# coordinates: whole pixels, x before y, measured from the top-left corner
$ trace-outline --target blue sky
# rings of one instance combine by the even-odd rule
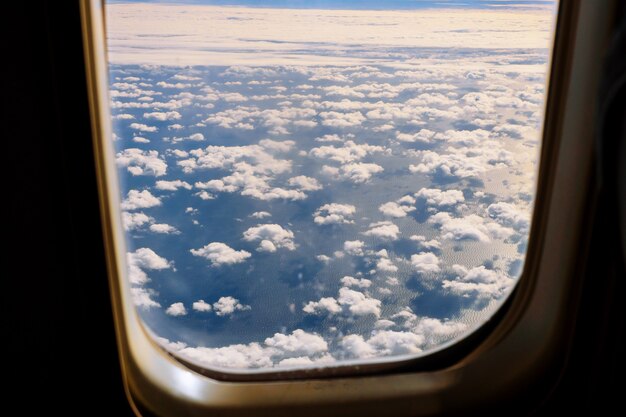
[[[548,12],[520,11],[503,13],[454,11],[395,12],[197,8],[191,20],[183,7],[111,4],[108,11],[111,109],[121,205],[118,210],[125,229],[128,289],[142,319],[165,349],[201,365],[222,369],[259,370],[377,361],[426,354],[454,342],[483,324],[510,294],[523,268],[532,210],[552,18]]]

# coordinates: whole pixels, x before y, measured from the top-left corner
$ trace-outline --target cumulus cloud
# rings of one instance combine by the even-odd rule
[[[257,250],[263,252],[274,252],[281,247],[291,251],[296,249],[293,232],[277,224],[265,224],[252,227],[246,230],[243,234],[243,239],[246,241],[261,241]]]
[[[433,224],[440,228],[442,238],[453,240],[472,240],[482,242],[490,242],[492,238],[501,239],[506,239],[515,233],[512,229],[504,227],[497,223],[488,220],[475,214],[473,214],[463,217],[452,217],[448,212],[439,212],[430,217],[428,222]]]
[[[260,145],[266,149],[277,152],[287,152],[291,150],[294,146],[295,142],[291,140],[279,141],[268,139],[264,139],[259,142],[259,146]]]
[[[319,115],[322,120],[321,122],[323,126],[335,128],[349,128],[358,126],[362,124],[366,119],[360,111],[343,113],[341,112],[331,111],[329,112],[321,112]]]
[[[316,210],[313,215],[315,223],[321,225],[349,223],[354,223],[352,218],[356,211],[356,207],[349,204],[330,203],[323,205]]]
[[[529,232],[530,224],[530,215],[529,210],[517,207],[509,203],[501,202],[490,204],[487,210],[490,217],[503,226],[512,228],[517,231],[523,234],[527,234]]]
[[[127,195],[126,199],[122,200],[121,207],[123,210],[134,210],[142,208],[149,208],[162,205],[161,200],[153,195],[147,190],[140,191],[136,190],[130,190]]]
[[[362,233],[367,236],[371,236],[385,240],[397,240],[400,233],[398,226],[393,223],[389,221],[382,221],[369,224],[369,229],[365,232]]]
[[[376,269],[381,272],[397,272],[398,268],[389,258],[388,253],[386,249],[383,249],[375,253],[378,258],[376,264]]]
[[[133,303],[136,307],[141,308],[149,309],[150,308],[157,308],[162,306],[152,298],[155,294],[154,291],[141,287],[132,287],[130,290]]]
[[[210,312],[212,309],[211,304],[205,302],[205,301],[201,299],[193,303],[192,306],[193,310],[200,312]]]
[[[360,279],[349,276],[344,276],[340,281],[344,287],[349,287],[368,288],[372,285],[372,281],[364,278],[360,278]]]
[[[149,230],[155,233],[166,234],[178,234],[180,233],[175,227],[168,224],[162,223],[154,223],[149,226]]]
[[[130,148],[116,154],[116,163],[120,166],[126,167],[128,171],[133,175],[151,175],[156,177],[165,175],[167,170],[167,163],[159,157],[159,152],[154,150],[144,151],[137,148]]]
[[[231,315],[236,311],[241,311],[250,310],[250,306],[241,304],[238,299],[230,296],[220,297],[218,301],[213,304],[213,309],[218,316],[222,316]]]
[[[264,218],[271,217],[271,213],[264,211],[256,211],[258,212],[253,212],[250,216],[250,217],[258,219],[262,219]]]
[[[317,301],[309,301],[303,308],[303,312],[311,314],[319,314],[323,313],[332,314],[337,314],[341,312],[342,308],[334,297],[324,297]]]
[[[422,188],[414,195],[418,198],[424,199],[428,205],[442,206],[452,206],[465,201],[464,195],[461,191],[457,190],[446,190]]]
[[[299,176],[293,177],[288,180],[288,185],[296,188],[302,191],[315,191],[319,190],[323,188],[321,184],[314,178],[301,175]]]
[[[122,212],[122,219],[124,230],[129,231],[135,230],[140,228],[145,225],[153,222],[154,218],[151,217],[142,212],[132,213],[126,212]]]
[[[157,132],[158,130],[159,129],[154,126],[149,126],[145,124],[139,123],[131,123],[129,127],[132,129],[137,130],[143,132]]]
[[[386,151],[384,147],[366,144],[357,144],[351,140],[344,143],[343,147],[337,147],[330,145],[313,148],[309,153],[313,157],[321,159],[325,159],[345,164],[361,160],[370,153],[378,153]]]
[[[512,286],[515,281],[502,272],[486,268],[485,266],[480,266],[469,269],[459,265],[454,265],[453,269],[457,275],[455,279],[443,281],[442,286],[450,291],[461,294],[471,294],[496,298],[501,296],[506,293]]]
[[[168,112],[154,112],[144,113],[143,116],[146,119],[153,119],[158,121],[162,121],[177,120],[182,118],[180,117],[182,117],[180,113],[176,111],[172,111]]]
[[[435,136],[435,132],[427,129],[421,129],[420,131],[414,134],[402,133],[397,133],[396,139],[402,142],[416,142],[429,143],[433,140]]]
[[[133,252],[127,252],[128,281],[134,286],[131,289],[131,296],[134,304],[139,307],[145,308],[160,307],[159,303],[155,301],[152,297],[156,295],[155,291],[141,287],[148,282],[149,278],[145,270],[162,270],[171,268],[171,263],[164,258],[158,255],[152,250],[148,248],[140,248]]]
[[[178,302],[170,305],[166,310],[166,314],[173,316],[182,316],[187,315],[187,311],[183,303],[182,302]]]
[[[412,235],[409,239],[417,243],[421,249],[426,250],[431,250],[435,249],[440,250],[441,248],[441,244],[438,240],[434,239],[428,240],[425,236],[421,235]]]
[[[417,173],[462,178],[477,177],[487,172],[496,168],[501,168],[509,166],[513,163],[513,156],[510,152],[502,148],[501,143],[491,141],[477,146],[461,147],[457,148],[451,147],[446,148],[447,153],[436,152],[428,150],[420,151],[416,151],[412,153],[420,160],[420,164],[410,164],[409,169],[412,173]]]
[[[411,332],[384,330],[380,330],[375,332],[373,336],[366,340],[360,335],[350,335],[346,336],[341,340],[340,344],[342,351],[347,358],[368,358],[381,356],[413,354],[420,353],[424,342],[424,337]]]
[[[349,311],[354,315],[373,315],[376,317],[380,317],[381,307],[381,301],[373,298],[364,293],[343,287],[339,291],[339,295],[337,300],[340,305],[347,306]]]
[[[381,301],[372,297],[365,293],[351,289],[347,287],[341,287],[337,298],[329,297],[324,297],[317,301],[310,301],[304,306],[303,311],[310,314],[337,314],[342,312],[349,315],[360,316],[372,315],[379,318],[381,311]],[[353,278],[352,280],[347,280],[351,285],[358,284],[367,286],[367,281],[360,281]],[[353,277],[343,277],[347,279]]]
[[[160,181],[156,181],[155,188],[159,190],[168,191],[176,191],[180,188],[183,188],[191,191],[192,187],[189,183],[185,182],[187,181],[177,180],[167,181],[163,180],[158,180]]]
[[[431,252],[425,252],[427,253],[413,254],[411,257],[411,264],[415,270],[421,273],[435,273],[440,271],[440,260],[436,255]]]
[[[252,254],[244,250],[236,250],[221,242],[212,242],[199,249],[191,249],[190,251],[192,255],[202,257],[210,261],[212,266],[218,267],[224,265],[229,265],[241,263],[250,257]]]
[[[358,184],[367,183],[373,175],[384,171],[383,167],[374,163],[350,163],[344,165],[339,168],[324,165],[321,170],[324,173],[338,179],[348,180]]]
[[[365,244],[363,241],[357,240],[353,240],[355,241],[345,241],[343,246],[344,252],[350,255],[357,256],[362,256],[364,252],[363,251]]]
[[[397,218],[405,217],[410,212],[415,210],[415,207],[411,205],[416,201],[409,196],[407,196],[395,202],[388,202],[383,204],[379,206],[378,210],[385,215],[390,217]]]

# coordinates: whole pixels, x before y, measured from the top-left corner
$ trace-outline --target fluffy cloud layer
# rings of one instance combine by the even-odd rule
[[[167,170],[167,163],[159,156],[159,152],[154,150],[146,151],[136,148],[130,148],[116,154],[116,161],[119,166],[127,168],[128,172],[134,175],[141,175],[162,176],[166,174]]]
[[[243,234],[243,239],[246,241],[260,241],[257,250],[261,252],[274,252],[278,249],[283,248],[292,251],[296,249],[293,232],[277,224],[263,224],[247,229]]]
[[[331,203],[320,206],[313,214],[315,224],[322,225],[348,223],[354,223],[352,218],[356,211],[356,206],[348,204]]]
[[[244,262],[247,259],[251,257],[251,253],[244,250],[236,250],[221,242],[212,242],[199,249],[191,249],[190,251],[192,255],[202,257],[210,261],[212,265],[218,267],[224,265],[236,264]]]
[[[250,40],[234,39],[218,52],[211,51],[213,67],[111,66],[111,92],[118,172],[122,177],[122,219],[131,251],[128,260],[132,299],[142,310],[153,309],[146,319],[158,334],[177,334],[191,344],[161,340],[168,350],[207,366],[250,368],[320,365],[338,360],[423,353],[475,327],[483,305],[492,305],[511,291],[529,229],[537,146],[544,90],[545,53],[537,49],[515,49],[537,24],[539,16],[492,11],[487,19],[451,11],[446,20],[438,16],[437,37],[430,36],[428,57],[414,48],[434,22],[432,11],[420,11],[419,16],[396,12],[274,11],[212,8],[211,28],[246,25],[247,34],[263,28],[263,55],[269,64],[252,67],[244,57],[259,59],[258,48],[250,48]],[[171,23],[174,16],[159,12],[157,6],[116,5],[127,17],[111,24],[124,26],[131,20],[137,23],[126,39],[143,58],[161,55],[162,49],[140,48],[156,38],[136,36],[154,16]],[[275,24],[281,15],[288,27],[311,20],[336,31],[316,31],[314,37],[329,37],[315,44],[310,37],[280,42],[285,27]],[[421,316],[420,301],[431,296],[430,291],[464,301],[450,307],[447,320]],[[505,49],[454,49],[455,53],[440,53],[431,42],[445,44],[452,38],[467,45],[491,47],[508,36]],[[174,29],[186,36],[189,51],[208,31],[195,38],[192,28],[207,27],[195,21]],[[163,38],[167,54],[188,60],[188,50],[173,54],[174,38]],[[210,339],[197,329],[208,319],[224,323],[213,328]],[[231,331],[241,335],[242,344],[225,345],[220,338]],[[207,53],[206,45],[225,45],[222,40],[204,43],[197,56]],[[262,294],[271,294],[272,308],[263,308]],[[143,7],[153,8],[153,14],[137,13]],[[297,13],[298,19],[284,19],[284,13]],[[163,270],[176,279],[162,281]],[[394,21],[393,31],[379,22]],[[205,9],[200,7],[194,17],[206,16]],[[234,13],[249,20],[228,20]],[[421,36],[397,38],[397,32]],[[302,323],[302,329],[290,329],[290,323]],[[165,330],[160,323],[178,323]]]

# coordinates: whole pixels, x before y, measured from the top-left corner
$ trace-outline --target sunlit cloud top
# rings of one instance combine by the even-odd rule
[[[403,55],[415,55],[409,50],[417,48],[465,48],[476,49],[545,48],[550,42],[551,15],[544,11],[499,9],[495,10],[465,10],[457,9],[435,10],[329,10],[311,9],[295,10],[196,5],[183,7],[174,5],[154,4],[114,4],[107,7],[109,26],[109,58],[111,62],[128,64],[209,65],[340,65],[397,63]]]

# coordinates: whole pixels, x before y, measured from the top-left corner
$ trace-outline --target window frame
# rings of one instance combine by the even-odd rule
[[[113,310],[125,389],[133,408],[138,414],[151,413],[158,415],[200,415],[219,412],[223,415],[241,415],[261,409],[275,416],[299,414],[358,415],[388,414],[401,415],[444,415],[461,411],[465,413],[510,401],[519,402],[519,394],[541,397],[555,384],[563,364],[573,325],[566,320],[579,298],[581,276],[580,251],[584,246],[586,232],[583,220],[589,205],[587,193],[591,176],[594,134],[593,112],[604,49],[608,42],[612,11],[617,2],[613,0],[577,0],[560,2],[548,85],[537,192],[524,271],[515,291],[495,318],[458,346],[454,346],[439,360],[429,355],[413,361],[395,362],[384,369],[362,366],[368,374],[358,376],[348,367],[337,367],[351,372],[328,375],[314,371],[303,373],[304,379],[289,380],[287,374],[278,373],[279,380],[230,382],[202,375],[158,347],[144,329],[130,297],[129,286],[123,283],[126,271],[123,229],[118,211],[119,201],[109,110],[103,3],[99,0],[80,0],[96,167]]]

